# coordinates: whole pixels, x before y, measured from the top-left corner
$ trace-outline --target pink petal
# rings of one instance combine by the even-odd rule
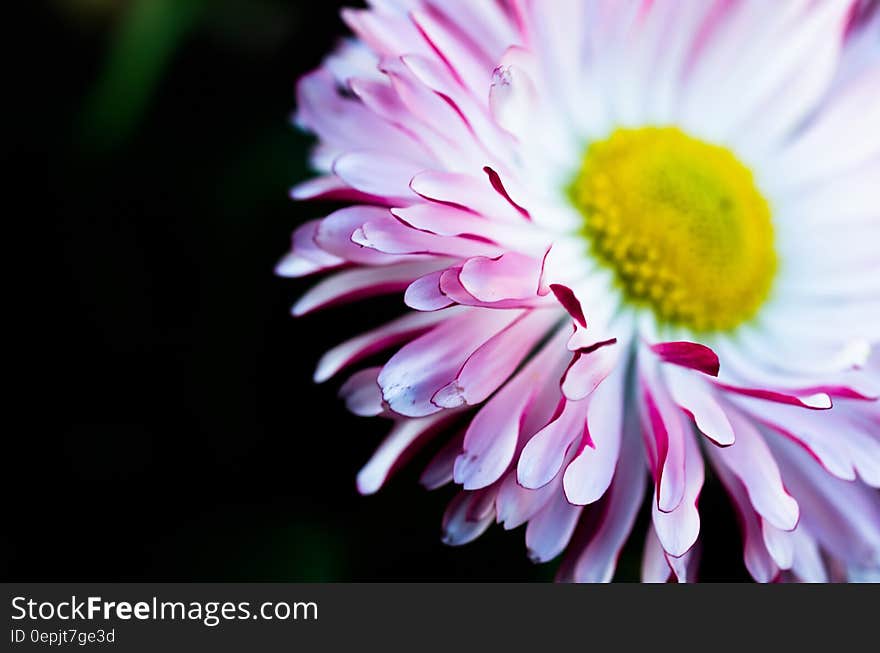
[[[733,428],[721,404],[716,400],[712,386],[706,383],[689,370],[671,368],[666,370],[669,390],[674,402],[693,418],[698,429],[711,440],[720,446],[728,446],[733,444],[735,438]]]
[[[559,490],[558,485],[551,483],[537,490],[530,490],[523,487],[517,482],[516,471],[511,471],[503,479],[500,486],[496,504],[497,512],[497,520],[507,530],[516,528],[532,518]]]
[[[384,410],[381,392],[377,382],[377,377],[381,368],[375,367],[362,370],[351,376],[343,385],[340,390],[340,396],[344,398],[347,408],[357,416],[375,416],[381,414]]]
[[[412,190],[423,198],[455,207],[465,207],[477,214],[508,222],[522,222],[521,218],[517,211],[494,191],[488,181],[462,174],[437,171],[422,171],[413,178],[410,184]]]
[[[856,476],[855,468],[847,447],[840,445],[839,436],[827,427],[823,420],[817,419],[817,414],[799,407],[772,402],[761,402],[753,400],[735,402],[742,407],[756,420],[801,446],[830,473],[844,480],[855,480]]]
[[[320,359],[313,377],[316,383],[324,382],[346,367],[355,363],[362,359],[402,342],[419,336],[441,322],[457,315],[465,309],[456,308],[442,313],[409,313],[380,327],[349,340],[326,352]]]
[[[455,480],[467,489],[485,487],[498,480],[511,464],[516,450],[523,422],[534,398],[549,381],[559,359],[558,338],[554,338],[522,370],[484,405],[471,423],[465,437],[463,452],[455,462]]]
[[[697,370],[711,376],[717,376],[720,368],[720,363],[716,354],[709,348],[701,344],[690,342],[665,342],[652,345],[649,349],[665,362]]]
[[[365,223],[351,235],[352,241],[358,245],[388,254],[409,255],[421,254],[447,256],[464,259],[475,256],[498,256],[501,250],[496,246],[477,240],[453,237],[439,236],[415,229],[388,213],[385,218]]]
[[[715,451],[715,456],[723,464],[727,466],[743,485],[755,511],[778,529],[786,531],[794,530],[800,515],[797,501],[786,491],[776,462],[765,440],[748,418],[734,410],[728,413],[736,434],[736,442],[727,448]]]
[[[640,366],[640,382],[643,398],[642,408],[644,412],[645,436],[656,482],[657,508],[663,512],[670,512],[680,505],[684,498],[687,479],[685,461],[690,435],[686,433],[681,412],[673,403],[661,381],[657,376],[658,371],[649,361]]]
[[[484,532],[493,521],[494,514],[490,511],[479,518],[473,518],[473,512],[474,506],[486,500],[484,495],[493,491],[488,489],[474,492],[460,492],[449,505],[443,517],[443,543],[452,546],[459,546],[471,542]]]
[[[419,128],[419,122],[409,111],[391,84],[384,79],[380,81],[355,77],[349,80],[351,91],[375,114],[379,116],[387,123],[398,126],[406,132],[412,133]]]
[[[672,570],[668,562],[666,553],[662,547],[653,528],[648,528],[643,550],[641,568],[641,581],[644,583],[663,584],[668,582],[672,573]]]
[[[699,559],[700,547],[699,542],[681,557],[673,557],[666,553],[666,560],[676,579],[677,583],[686,583],[693,578],[698,566],[696,561]]]
[[[794,555],[791,570],[802,582],[813,583],[827,583],[829,578],[817,544],[813,538],[809,536],[804,528],[798,528],[791,534],[794,541]]]
[[[344,7],[340,12],[341,17],[353,32],[375,52],[381,54],[395,53],[403,51],[419,51],[425,49],[416,31],[411,28],[409,18],[401,12],[389,11],[394,7],[387,5],[372,10]]]
[[[414,57],[411,53],[400,57],[396,54],[380,59],[378,68],[386,76],[410,117],[417,121],[409,134],[423,146],[420,151],[429,153],[431,160],[422,170],[458,168],[461,161],[481,160],[484,155],[479,143],[474,139],[470,127],[454,101],[435,92],[420,81],[413,73],[411,66]]]
[[[289,194],[290,198],[297,201],[316,200],[348,201],[355,202],[370,202],[376,204],[385,203],[386,199],[362,193],[350,187],[336,175],[324,175],[301,182],[290,189]]]
[[[457,113],[462,123],[472,135],[471,139],[475,146],[481,146],[502,158],[510,156],[510,144],[486,112],[482,98],[463,92],[458,82],[444,69],[443,64],[424,56],[404,53],[400,58],[404,65],[416,79],[432,91]]]
[[[775,579],[779,573],[779,568],[765,547],[760,518],[755,512],[744,487],[737,477],[731,472],[727,466],[719,461],[719,452],[727,450],[709,449],[709,456],[719,477],[731,498],[739,518],[743,540],[745,565],[751,575],[757,582],[766,583]]]
[[[460,277],[461,267],[452,267],[444,271],[440,278],[440,291],[458,304],[464,305],[498,309],[507,309],[539,306],[546,303],[537,297],[518,299],[504,299],[493,302],[484,302],[471,295],[461,282]]]
[[[826,410],[832,407],[832,402],[830,396],[824,392],[812,393],[802,393],[795,391],[786,391],[767,389],[746,388],[732,385],[726,383],[716,382],[718,386],[730,392],[767,401],[817,410]]]
[[[380,142],[384,153],[407,153],[413,150],[411,140],[399,130],[372,112],[360,102],[345,95],[339,91],[340,84],[326,68],[320,68],[305,75],[297,83],[297,110],[295,121],[298,127],[314,132],[320,138],[320,145],[313,157],[313,162],[318,169],[325,170],[334,158],[346,151],[373,147]],[[370,193],[380,195],[391,195],[394,193]]]
[[[333,162],[333,172],[350,186],[363,193],[379,196],[411,199],[412,193],[409,187],[410,180],[424,169],[423,165],[412,161],[408,161],[379,151],[362,150],[349,152],[341,155]]]
[[[549,288],[553,293],[559,302],[571,316],[581,327],[586,328],[587,324],[581,304],[571,289],[566,286],[559,284],[550,284]]]
[[[549,561],[561,553],[570,540],[583,508],[579,506],[574,506],[567,502],[562,493],[556,493],[544,507],[529,521],[526,531],[526,543],[530,559],[536,563]]]
[[[436,415],[420,419],[407,419],[398,421],[365,466],[360,471],[357,476],[357,488],[360,493],[366,495],[373,494],[379,490],[393,471],[403,464],[407,455],[411,453],[417,444],[425,439],[431,433],[446,419],[447,415]]]
[[[511,198],[499,174],[489,166],[485,166],[483,170],[487,175],[494,190],[526,219],[530,219],[529,212]]]
[[[613,341],[607,343],[603,343],[592,351],[588,350],[575,352],[572,362],[562,380],[562,391],[567,398],[573,401],[582,400],[596,390],[605,379],[617,366],[622,347]]]
[[[558,416],[529,440],[520,455],[517,467],[517,480],[526,489],[537,489],[546,485],[556,476],[562,467],[568,447],[575,440],[586,436],[587,401],[575,402],[563,400],[564,407]]]
[[[617,463],[613,481],[601,504],[596,504],[596,509],[602,509],[602,515],[583,551],[578,554],[570,572],[571,578],[577,582],[608,582],[612,579],[620,553],[633,527],[642,503],[646,482],[646,472],[641,444],[636,433],[630,433],[624,438],[623,449]]]
[[[446,408],[453,408],[465,405],[475,405],[484,401],[508,379],[540,340],[545,336],[556,319],[551,311],[530,310],[481,345],[467,360],[456,377],[451,383],[437,391],[432,400],[436,405]]]
[[[846,447],[850,450],[853,466],[862,482],[874,488],[880,488],[880,430],[866,419],[860,423],[854,419],[852,420],[840,420],[844,426],[842,432]]]
[[[319,247],[315,241],[315,236],[321,222],[319,219],[304,223],[293,232],[291,251],[279,262],[275,269],[276,274],[285,277],[300,277],[342,265],[345,261]]]
[[[527,130],[539,100],[535,86],[526,71],[519,66],[503,64],[495,69],[489,95],[489,105],[493,118],[502,128],[515,135],[522,134]]]
[[[775,455],[786,486],[801,506],[801,520],[798,528],[805,528],[829,555],[852,563],[863,564],[876,564],[880,557],[880,501],[877,491],[860,483],[842,480],[831,476],[802,450],[786,439],[775,437],[767,441]]]
[[[792,531],[781,530],[772,525],[765,519],[760,520],[764,544],[768,552],[775,563],[781,570],[790,570],[793,564],[795,545]]]
[[[579,351],[583,353],[595,350],[602,346],[613,344],[618,340],[614,334],[618,330],[612,325],[600,320],[594,324],[590,324],[588,327],[582,326],[578,323],[573,323],[574,330],[569,339],[566,346],[569,351],[575,352]],[[626,344],[628,347],[629,339]]]
[[[528,225],[512,225],[489,216],[480,215],[465,209],[432,202],[428,202],[400,208],[394,208],[390,211],[400,219],[416,229],[444,236],[462,236],[500,244],[510,249],[537,256],[542,255],[548,247],[547,234]]]
[[[672,511],[664,512],[658,508],[659,500],[656,494],[652,505],[653,524],[663,548],[670,556],[681,557],[690,550],[697,540],[700,529],[700,519],[697,504],[704,479],[704,468],[702,458],[694,438],[688,435],[682,444],[685,451],[684,464],[685,468],[684,493],[682,500]]]
[[[408,286],[404,295],[404,302],[412,309],[419,311],[433,312],[451,306],[454,302],[440,291],[440,279],[446,270],[438,270],[417,279]]]
[[[379,267],[361,268],[340,272],[320,282],[305,293],[293,307],[291,311],[294,316],[300,316],[310,312],[334,304],[384,294],[402,291],[415,279],[434,270],[444,262],[440,261],[417,261]]]
[[[475,92],[488,87],[490,71],[485,70],[485,60],[469,39],[462,38],[455,24],[438,13],[420,10],[412,10],[410,17],[430,46],[440,54],[440,60],[446,64],[454,77],[461,80],[465,86]]]
[[[800,389],[797,394],[812,395],[826,395],[833,398],[840,398],[864,401],[876,401],[880,396],[880,389],[876,381],[867,376],[851,379],[852,382],[847,384],[833,384],[812,386],[807,388]]]
[[[437,391],[455,379],[462,366],[473,352],[497,333],[505,328],[522,314],[518,311],[477,311],[467,313],[446,321],[403,347],[387,362],[379,376],[384,398],[391,409],[400,414],[411,417],[419,417],[437,412],[442,409],[431,401]]]
[[[482,302],[491,303],[507,299],[527,299],[537,295],[541,268],[541,260],[511,252],[496,258],[479,257],[470,259],[463,264],[459,277],[460,282],[471,295]]]
[[[461,432],[447,442],[435,455],[420,476],[420,482],[427,490],[433,490],[452,482],[454,461],[462,449],[464,433]]]
[[[626,365],[620,364],[586,401],[588,402],[585,446],[581,447],[575,458],[564,470],[563,485],[568,500],[577,505],[587,505],[600,499],[611,484],[615,466],[620,467],[619,457],[624,423],[624,414]],[[642,452],[637,452],[640,460]]]
[[[352,234],[365,223],[372,220],[394,220],[387,208],[371,206],[352,206],[334,212],[321,221],[315,233],[315,241],[324,250],[347,261],[367,265],[384,265],[402,261],[402,257],[392,255],[366,248],[352,241]]]

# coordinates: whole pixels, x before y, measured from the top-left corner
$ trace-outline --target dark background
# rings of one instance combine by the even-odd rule
[[[302,581],[413,579],[552,579],[556,564],[536,566],[526,560],[522,528],[509,534],[497,527],[463,549],[440,544],[440,518],[453,489],[427,493],[416,483],[424,456],[374,497],[358,497],[353,478],[389,426],[386,421],[352,418],[336,398],[339,381],[315,387],[310,376],[322,351],[402,308],[401,298],[363,303],[293,320],[287,309],[310,282],[277,279],[272,271],[297,223],[327,213],[328,206],[293,204],[286,189],[309,174],[306,161],[310,139],[289,126],[296,77],[318,64],[345,30],[337,15],[340,3],[273,0],[56,0],[32,5],[21,27],[34,35],[16,66],[23,75],[22,91],[9,103],[24,111],[12,123],[12,163],[24,180],[9,185],[25,199],[5,220],[33,228],[36,246],[7,284],[25,297],[25,309],[11,320],[25,332],[7,342],[8,359],[19,358],[7,397],[19,419],[6,422],[0,564],[6,580],[269,580]],[[745,579],[734,515],[711,478],[702,498],[704,579]],[[645,519],[620,562],[619,579],[636,580]]]

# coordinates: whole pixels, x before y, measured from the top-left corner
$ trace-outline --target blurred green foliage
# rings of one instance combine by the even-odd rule
[[[141,122],[147,105],[171,57],[183,38],[196,23],[205,7],[205,0],[133,0],[121,11],[104,67],[86,103],[82,118],[81,134],[84,145],[100,150],[111,149],[118,146],[128,138]]]
[[[84,103],[79,122],[79,138],[84,150],[100,153],[118,149],[131,137],[141,123],[159,84],[174,55],[185,43],[187,36],[200,29],[226,44],[246,52],[276,47],[287,37],[300,15],[294,3],[269,0],[55,0],[72,19],[85,23],[108,19],[112,22],[107,53],[101,71]]]

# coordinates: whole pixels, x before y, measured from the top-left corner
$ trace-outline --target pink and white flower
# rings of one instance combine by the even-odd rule
[[[277,273],[286,276],[327,274],[293,306],[293,315],[389,293],[401,295],[409,310],[402,317],[332,348],[320,361],[314,379],[321,383],[379,351],[392,351],[385,365],[353,372],[341,390],[353,413],[392,419],[392,431],[357,477],[361,493],[375,493],[408,456],[434,439],[441,442],[421,481],[431,489],[453,482],[462,488],[443,516],[445,542],[464,545],[496,521],[508,529],[523,525],[530,558],[545,562],[565,552],[560,580],[608,581],[649,490],[652,522],[644,547],[644,581],[693,580],[700,529],[699,496],[709,469],[723,483],[740,518],[746,567],[756,580],[828,581],[876,577],[880,564],[880,119],[880,12],[875,1],[835,0],[736,1],[732,0],[372,0],[368,9],[342,12],[354,36],[299,82],[296,124],[319,137],[312,161],[320,175],[292,189],[293,199],[343,201],[348,206],[299,227]]]

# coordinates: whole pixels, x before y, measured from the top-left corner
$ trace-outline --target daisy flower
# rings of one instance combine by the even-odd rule
[[[391,419],[390,433],[356,478],[361,493],[375,493],[407,458],[427,444],[437,452],[420,479],[430,489],[454,482],[460,489],[443,516],[444,541],[454,546],[473,540],[495,521],[508,530],[524,524],[528,555],[539,563],[562,555],[560,581],[609,581],[643,504],[652,519],[643,547],[643,581],[694,580],[701,520],[699,499],[707,474],[719,478],[739,516],[746,567],[755,580],[837,581],[876,577],[880,568],[880,238],[880,13],[875,2],[847,0],[544,0],[370,0],[368,8],[342,11],[353,35],[298,85],[296,125],[318,136],[312,162],[319,175],[292,189],[296,200],[333,200],[344,207],[298,228],[277,272],[288,277],[327,273],[292,309],[295,316],[343,302],[397,293],[408,308],[399,318],[334,347],[320,360],[314,379],[320,383],[383,351],[385,364],[353,372],[340,391],[353,413]]]

